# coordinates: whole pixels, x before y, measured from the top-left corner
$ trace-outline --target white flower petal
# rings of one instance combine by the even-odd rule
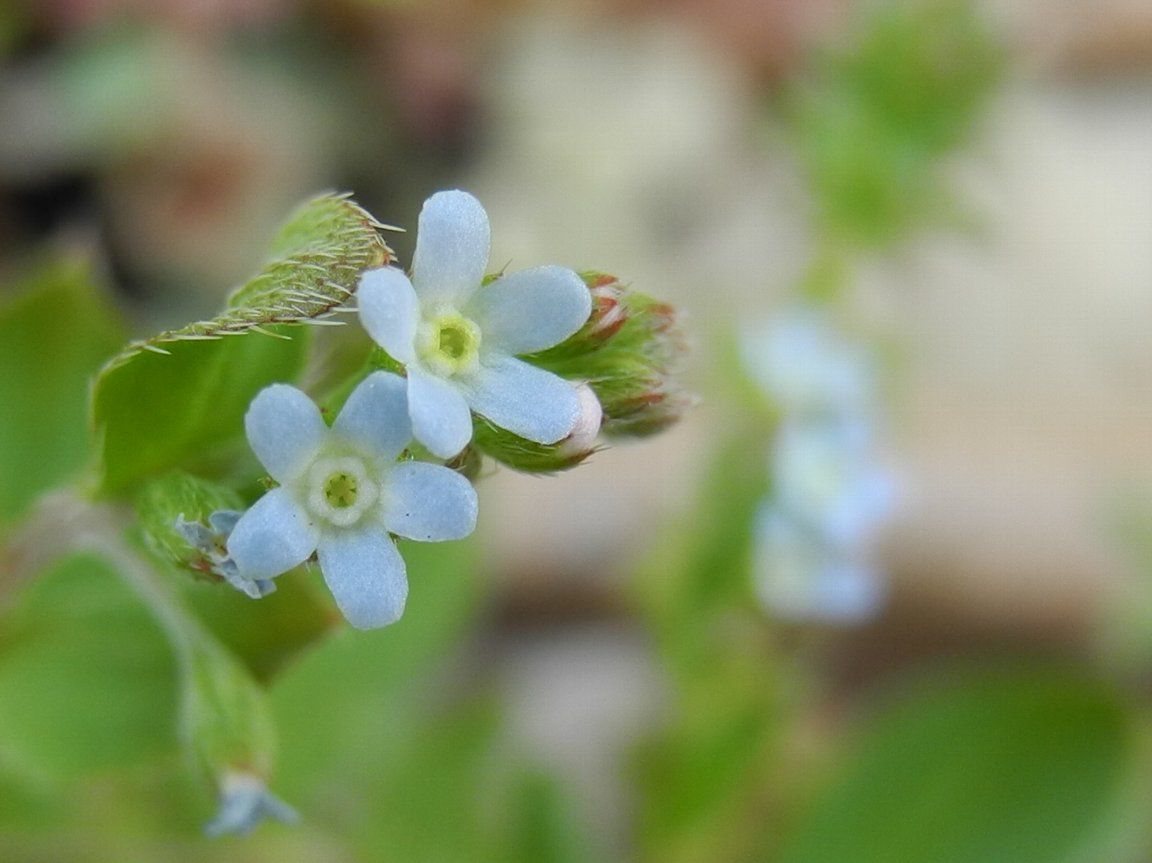
[[[408,415],[407,382],[397,375],[379,370],[366,377],[350,395],[333,425],[333,429],[342,437],[364,448],[369,452],[387,459],[396,459],[412,438],[411,422]]]
[[[412,263],[413,285],[422,303],[462,304],[481,283],[487,266],[490,244],[490,230],[488,218],[480,202],[470,194],[457,190],[436,193],[425,201],[419,219],[416,245]]]
[[[450,383],[414,367],[409,367],[408,394],[409,410],[414,436],[437,457],[447,459],[459,453],[470,440],[472,435],[472,419],[465,397]]]
[[[591,295],[581,278],[572,270],[557,266],[543,266],[509,274],[482,288],[474,295],[464,312],[480,326],[485,345],[496,346],[502,353],[513,354],[530,353],[554,346],[576,332],[587,320],[591,312]]]
[[[318,559],[326,582],[344,616],[352,626],[363,630],[385,626],[399,619],[404,610],[408,588],[404,561],[382,525],[376,521],[371,520],[361,528],[331,531],[321,539],[318,550]]]
[[[471,534],[475,527],[478,505],[476,493],[471,483],[458,473],[445,467],[424,462],[409,462],[398,465],[389,476],[382,520],[389,531],[411,539],[423,541],[439,541],[461,539]]]
[[[401,270],[391,267],[384,267],[362,273],[357,293],[359,314],[362,324],[371,337],[395,359],[404,364],[411,362],[415,355],[414,341],[419,319],[419,302],[411,282]]]
[[[295,567],[307,559],[317,547],[319,532],[306,513],[292,498],[285,488],[271,490],[257,501],[238,521],[227,542],[227,549],[242,578],[252,580],[273,578]]]
[[[245,416],[245,425],[248,441],[257,457],[272,477],[282,483],[292,479],[304,469],[322,442],[328,430],[319,410],[308,396],[294,387],[284,384],[274,384],[260,391],[253,400]]]
[[[466,393],[470,406],[495,424],[537,443],[550,444],[561,440],[572,432],[580,416],[580,401],[574,387],[562,378],[512,357],[489,357],[478,373],[469,380]]]

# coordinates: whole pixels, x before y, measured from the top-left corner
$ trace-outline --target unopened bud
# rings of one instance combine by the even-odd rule
[[[608,436],[646,436],[669,427],[695,404],[695,399],[681,388],[676,377],[689,348],[672,306],[626,288],[614,276],[587,271],[581,275],[593,299],[591,317],[579,331],[558,346],[523,359],[568,380],[589,382],[602,408],[601,430]],[[511,464],[493,451],[493,456]]]
[[[581,275],[588,287],[592,298],[592,310],[589,320],[583,330],[586,338],[604,341],[613,337],[628,319],[628,310],[623,301],[624,295],[624,288],[615,277],[606,274],[589,272]]]
[[[694,395],[678,388],[664,380],[655,380],[635,394],[620,396],[612,405],[613,415],[603,423],[603,433],[609,437],[647,437],[667,429],[678,421],[697,404],[698,400]]]
[[[188,622],[182,632],[184,684],[182,727],[186,742],[205,776],[216,787],[219,798],[218,814],[205,828],[209,835],[249,832],[266,818],[290,822],[296,820],[295,812],[267,790],[267,778],[271,770],[275,745],[275,729],[266,693],[246,669],[199,625]]]
[[[228,834],[247,835],[266,818],[292,824],[299,819],[296,811],[269,791],[263,779],[251,772],[237,771],[225,774],[221,779],[219,791],[220,805],[216,817],[205,826],[205,833],[212,837]]]
[[[570,434],[559,442],[549,445],[539,444],[497,427],[482,419],[478,419],[474,427],[473,444],[479,451],[516,470],[531,473],[553,473],[575,467],[596,451],[596,443],[603,421],[603,411],[594,391],[587,383],[575,384],[581,412]]]
[[[215,567],[224,551],[219,538],[231,531],[227,512],[243,509],[240,499],[232,490],[182,472],[171,472],[147,484],[136,499],[136,509],[145,543],[152,553],[164,560],[201,577],[214,580],[222,576]]]

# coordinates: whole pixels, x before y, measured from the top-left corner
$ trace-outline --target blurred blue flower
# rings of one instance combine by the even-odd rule
[[[870,618],[881,609],[885,594],[885,579],[881,571],[869,562],[861,549],[828,543],[788,512],[766,503],[759,510],[755,524],[757,577],[756,588],[762,602],[779,616],[799,620],[818,620],[830,622],[853,622]]]
[[[895,503],[895,483],[891,474],[878,460],[873,443],[874,425],[858,416],[812,420],[787,417],[776,435],[772,456],[775,497],[782,507],[815,528],[826,541],[842,546],[865,542],[888,518]]]
[[[264,781],[254,774],[243,772],[232,772],[224,778],[221,789],[220,807],[215,818],[205,826],[205,832],[212,837],[228,834],[247,835],[265,819],[269,818],[286,823],[293,823],[299,818],[295,810],[268,791]]]
[[[356,628],[375,628],[395,622],[403,612],[408,589],[405,564],[389,534],[424,541],[459,540],[474,531],[478,502],[472,485],[459,474],[443,466],[414,461],[396,462],[412,438],[403,378],[379,371],[365,379],[352,393],[330,429],[314,403],[300,390],[280,383],[266,388],[255,397],[244,420],[251,448],[279,486],[265,494],[235,523],[226,550],[238,568],[238,577],[252,581],[273,578],[299,565],[316,552],[323,576],[345,618]]]
[[[878,612],[884,597],[884,574],[873,562],[875,540],[896,504],[896,479],[878,457],[874,366],[866,351],[844,339],[816,309],[794,311],[759,335],[746,332],[742,346],[749,370],[778,411],[779,425],[769,454],[772,491],[755,518],[757,589],[762,601],[777,614],[793,618],[846,622],[865,619]]]
[[[793,309],[766,328],[746,329],[741,340],[744,361],[752,377],[784,413],[858,412],[870,408],[874,397],[875,372],[872,361],[865,351],[844,339],[824,316],[811,309]]]
[[[437,456],[450,459],[472,439],[472,409],[500,427],[540,444],[553,444],[570,434],[580,414],[579,398],[567,382],[516,357],[555,346],[578,330],[591,314],[591,297],[577,273],[559,266],[543,266],[502,276],[482,288],[489,257],[490,231],[486,212],[474,197],[462,191],[444,191],[429,197],[421,211],[411,281],[400,269],[385,267],[363,273],[358,291],[360,318],[371,337],[407,369],[408,408],[415,437]]]

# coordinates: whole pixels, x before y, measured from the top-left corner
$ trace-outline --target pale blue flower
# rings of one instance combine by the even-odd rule
[[[760,600],[778,616],[795,620],[816,620],[839,623],[859,622],[873,617],[883,605],[887,586],[882,571],[871,564],[867,551],[860,547],[845,547],[828,542],[792,515],[771,504],[763,504],[758,512],[755,525],[756,587]]]
[[[255,397],[244,420],[251,448],[279,486],[263,496],[237,521],[226,546],[243,579],[270,579],[297,566],[316,553],[323,576],[342,613],[353,626],[366,629],[387,625],[402,616],[408,590],[405,565],[390,534],[421,541],[462,539],[474,530],[478,502],[472,485],[459,474],[443,466],[414,461],[396,462],[412,438],[403,378],[387,372],[375,372],[354,390],[330,429],[316,406],[302,391],[284,384],[271,385]]]
[[[472,410],[503,428],[537,443],[552,444],[568,436],[577,422],[581,408],[574,388],[561,378],[516,358],[552,347],[579,330],[591,313],[590,293],[576,272],[559,266],[544,266],[516,272],[482,286],[488,264],[490,237],[488,217],[477,199],[463,191],[444,191],[429,197],[420,214],[411,280],[399,269],[387,267],[364,272],[358,291],[360,319],[372,338],[407,369],[408,404],[414,436],[436,456],[450,459],[472,439]]]
[[[287,823],[293,823],[299,818],[294,809],[269,792],[263,780],[254,774],[243,772],[228,773],[221,784],[220,805],[216,817],[204,827],[207,835],[214,837],[226,834],[247,835],[265,819],[272,819]]]

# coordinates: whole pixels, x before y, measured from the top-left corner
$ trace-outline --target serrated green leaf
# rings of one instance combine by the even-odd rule
[[[75,263],[59,263],[46,266],[31,275],[12,297],[0,304],[0,478],[0,524],[18,517],[39,493],[63,482],[82,467],[86,460],[85,403],[89,378],[121,340],[123,327],[111,307],[96,293],[86,266]]]
[[[98,488],[105,494],[122,493],[157,471],[201,464],[215,446],[241,436],[243,415],[255,394],[269,383],[294,379],[302,367],[305,345],[302,329],[290,330],[291,324],[324,323],[352,296],[362,270],[389,262],[391,254],[379,234],[380,225],[346,196],[325,195],[306,203],[286,224],[273,243],[273,258],[259,274],[232,294],[227,309],[218,316],[130,344],[101,371],[93,391],[92,418],[100,449]]]
[[[834,860],[875,863],[1085,863],[1133,857],[1117,856],[1107,829],[1123,821],[1136,752],[1133,719],[1119,695],[1101,683],[1073,674],[1038,667],[1014,670],[970,672],[908,692],[869,723],[855,754],[815,800],[777,859],[782,863],[823,863]]]

